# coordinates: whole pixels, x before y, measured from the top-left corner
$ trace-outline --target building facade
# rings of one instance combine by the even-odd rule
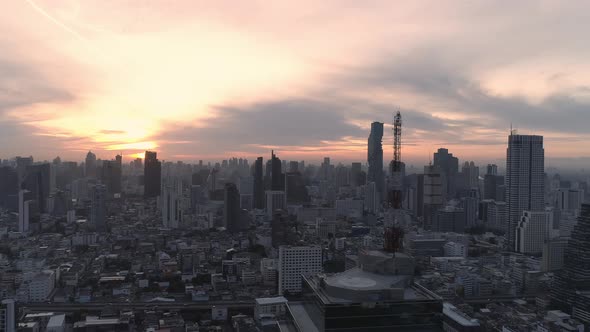
[[[144,161],[144,196],[148,198],[154,198],[159,196],[161,192],[161,162],[157,158],[157,153],[150,151],[146,151]]]
[[[524,211],[543,211],[544,207],[545,182],[544,167],[544,158],[543,137],[532,135],[519,135],[511,133],[508,142],[505,183],[506,187],[506,198],[508,219],[507,224],[507,230],[509,249],[516,250],[516,231],[521,217]]]
[[[383,128],[383,123],[377,122],[373,122],[371,125],[371,131],[368,140],[368,165],[367,182],[371,182],[375,183],[376,191],[378,199],[375,201],[381,202],[384,196],[384,183],[383,160],[383,154],[382,141],[384,126]]]
[[[279,295],[283,295],[286,293],[294,294],[301,293],[302,287],[302,273],[312,273],[313,274],[322,272],[322,248],[319,246],[279,246],[278,269],[279,273],[278,288]]]

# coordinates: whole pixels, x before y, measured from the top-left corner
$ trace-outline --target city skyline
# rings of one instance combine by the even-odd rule
[[[582,144],[590,139],[585,125],[590,119],[586,59],[590,50],[583,42],[580,33],[588,30],[587,3],[524,2],[507,7],[492,2],[435,4],[428,2],[397,4],[376,1],[362,6],[337,3],[250,3],[218,2],[211,4],[178,1],[171,4],[104,4],[100,2],[51,2],[29,0],[7,4],[0,15],[0,28],[7,32],[0,40],[0,47],[5,51],[0,58],[0,138],[6,143],[0,151],[2,159],[31,154],[37,159],[51,160],[58,155],[67,160],[81,160],[89,149],[102,159],[110,159],[122,151],[126,160],[150,150],[158,151],[161,160],[219,160],[229,156],[242,156],[252,160],[275,148],[284,160],[321,160],[325,155],[342,162],[366,160],[366,138],[373,121],[384,122],[384,160],[390,160],[391,117],[398,108],[404,115],[404,160],[409,164],[426,164],[438,147],[446,147],[461,159],[502,165],[511,122],[523,134],[544,135],[548,167],[580,168],[590,160],[590,151]]]

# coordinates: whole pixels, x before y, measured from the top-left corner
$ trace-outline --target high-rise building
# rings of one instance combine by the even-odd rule
[[[286,191],[287,199],[287,203],[300,203],[309,201],[309,197],[306,185],[305,179],[300,172],[289,172],[285,174]]]
[[[266,193],[266,211],[269,218],[273,216],[274,212],[277,210],[285,210],[287,205],[286,204],[286,195],[284,191],[268,190]]]
[[[13,168],[8,166],[2,166],[0,169],[0,207],[9,208],[7,209],[14,210],[15,208],[16,199],[19,189],[19,180],[17,171]]]
[[[567,311],[572,313],[573,317],[583,320],[587,323],[590,322],[590,204],[583,204],[581,208],[581,212],[570,239],[565,250],[563,269],[556,273],[551,291],[552,300],[559,306]]]
[[[362,171],[362,164],[359,162],[355,162],[351,164],[350,175],[350,184],[354,187],[356,187],[364,184],[364,181]]]
[[[297,161],[290,161],[289,164],[289,172],[299,172],[299,162]]]
[[[434,155],[433,161],[433,165],[439,169],[443,177],[444,192],[446,196],[452,196],[456,190],[455,183],[457,175],[459,171],[459,161],[457,157],[456,157],[445,148],[439,148],[438,150]]]
[[[331,179],[331,170],[332,166],[330,163],[330,159],[329,157],[325,157],[321,165],[320,170],[320,178],[321,180],[325,180],[327,181]]]
[[[159,196],[161,191],[161,162],[157,158],[157,152],[147,151],[145,152],[144,167],[144,196],[150,198]]]
[[[415,213],[416,217],[423,217],[424,211],[424,178],[425,178],[424,174],[417,174],[416,179],[416,201],[415,208],[416,206]]]
[[[322,272],[322,250],[321,246],[280,246],[278,259],[279,261],[279,272],[278,291],[280,296],[286,293],[294,294],[301,293],[302,287],[302,273],[316,274]]]
[[[482,200],[479,205],[479,217],[486,229],[498,231],[502,232],[506,232],[507,209],[505,202],[490,200]]]
[[[580,189],[561,188],[556,191],[557,208],[562,211],[574,211],[579,210],[584,200],[584,190]]]
[[[35,164],[27,167],[24,181],[23,188],[30,191],[33,195],[33,199],[37,201],[37,205],[40,213],[48,213],[47,202],[51,189],[51,165],[48,163],[44,163],[40,164]]]
[[[239,185],[238,189],[240,194],[240,208],[250,211],[253,207],[253,200],[254,178],[251,176],[244,176],[239,178]]]
[[[282,171],[282,165],[281,161],[274,153],[272,150],[271,155],[271,190],[275,191],[280,190],[284,190],[284,177]]]
[[[100,184],[96,184],[91,190],[91,204],[90,219],[90,223],[95,230],[101,232],[106,232],[107,229],[106,224],[106,212],[107,189],[105,185]]]
[[[465,213],[465,228],[470,228],[474,227],[478,219],[477,215],[479,206],[479,199],[475,196],[469,196],[465,197],[462,197],[460,201],[460,207],[464,209]]]
[[[16,319],[17,319],[16,315],[17,313],[15,307],[15,301],[12,299],[5,299],[1,301],[0,308],[0,332],[16,332]]]
[[[433,222],[435,221],[437,210],[443,206],[445,202],[444,181],[444,176],[438,167],[432,165],[424,166],[423,195],[423,207],[424,229],[431,229]]]
[[[194,214],[198,213],[198,209],[199,205],[201,205],[207,202],[208,198],[207,192],[207,188],[203,185],[192,185],[191,188],[190,199],[191,197],[191,209]]]
[[[487,172],[484,176],[484,193],[483,198],[486,199],[498,200],[502,200],[504,193],[501,193],[502,187],[504,184],[504,177],[497,174],[497,165],[493,164],[489,164],[487,167]]]
[[[241,213],[240,204],[240,193],[237,187],[234,183],[226,183],[224,190],[224,208],[223,213],[224,225],[229,233],[236,233],[243,229],[240,224],[241,218],[240,211]]]
[[[102,162],[102,167],[100,167],[100,176],[101,182],[105,184],[109,193],[112,194],[121,193],[122,169],[121,161],[118,159],[113,160],[106,160]],[[118,155],[117,158],[121,158]]]
[[[368,165],[367,182],[374,182],[375,184],[376,190],[378,197],[376,201],[379,202],[384,198],[384,183],[383,160],[383,155],[382,140],[384,127],[382,122],[373,122],[371,125],[371,131],[368,140]]]
[[[516,251],[521,253],[530,254],[538,254],[542,253],[543,245],[549,238],[552,222],[552,212],[548,211],[524,211],[516,231]]]
[[[34,202],[31,198],[32,196],[30,192],[26,190],[20,190],[18,195],[19,217],[18,229],[20,233],[28,233],[30,229],[30,220],[33,212],[34,206]]]
[[[85,176],[88,177],[96,177],[97,175],[97,159],[95,154],[90,151],[87,154],[85,161]]]
[[[183,212],[181,204],[182,192],[182,183],[176,179],[172,178],[167,178],[162,189],[162,193],[159,197],[162,214],[162,221],[163,227],[173,229],[178,228],[182,221]]]
[[[264,209],[265,205],[264,183],[263,170],[263,157],[258,157],[255,162],[254,165],[253,178],[254,176],[253,187],[253,194],[254,208],[259,209]]]
[[[278,248],[283,245],[289,245],[289,236],[288,228],[289,230],[288,218],[288,214],[284,211],[278,211],[273,213],[271,221],[271,244],[273,248]]]
[[[33,158],[32,156],[28,157],[23,157],[17,156],[16,159],[16,169],[18,177],[18,181],[19,185],[22,183],[25,177],[27,168],[31,165],[33,164]]]
[[[376,213],[378,209],[379,204],[378,203],[378,195],[376,187],[376,184],[373,182],[369,182],[365,185],[364,192],[364,201],[365,199],[364,206],[366,211],[370,213]]]
[[[516,230],[521,217],[524,211],[544,211],[545,180],[544,169],[544,159],[543,136],[519,135],[511,133],[508,143],[505,181],[506,189],[506,199],[508,214],[508,223],[507,230],[509,249],[516,250]]]
[[[486,168],[486,174],[493,175],[498,175],[498,166],[495,164],[488,164]]]
[[[547,239],[543,245],[542,259],[541,266],[541,270],[545,272],[558,270],[562,269],[564,262],[564,256],[567,245],[569,238],[567,237],[555,237],[557,238]]]
[[[463,183],[466,189],[471,190],[469,189],[478,188],[479,182],[479,167],[477,167],[473,161],[469,162],[466,161],[462,168]]]
[[[444,208],[440,208],[436,213],[436,217],[434,221],[432,226],[432,230],[438,232],[450,232],[463,233],[465,230],[465,211],[463,208],[459,208],[455,206],[447,206]]]

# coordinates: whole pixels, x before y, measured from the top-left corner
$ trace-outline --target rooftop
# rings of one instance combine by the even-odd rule
[[[363,271],[357,268],[353,268],[344,272],[327,276],[323,275],[309,276],[304,277],[316,293],[318,297],[325,305],[334,304],[345,304],[361,302],[369,300],[374,301],[413,301],[440,300],[438,296],[420,285],[411,282],[408,276],[400,275],[382,275]]]
[[[57,327],[64,326],[65,322],[65,315],[63,314],[59,315],[56,315],[51,317],[47,325],[47,328],[52,327]]]
[[[263,305],[280,304],[284,304],[288,302],[288,301],[285,297],[281,296],[277,297],[267,298],[256,298],[255,300],[257,305]]]

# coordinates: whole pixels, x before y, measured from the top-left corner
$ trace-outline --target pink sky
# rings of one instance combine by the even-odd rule
[[[547,155],[554,158],[590,157],[588,124],[590,120],[590,46],[584,33],[590,30],[590,3],[583,1],[521,1],[514,3],[495,1],[415,1],[403,3],[392,1],[73,1],[23,0],[3,4],[0,19],[0,120],[1,158],[32,154],[38,159],[50,159],[59,154],[64,159],[82,160],[87,150],[94,150],[101,158],[110,158],[121,150],[127,157],[154,148],[163,159],[195,161],[226,157],[267,155],[270,148],[276,148],[284,159],[320,160],[324,155],[342,161],[365,160],[368,129],[372,121],[390,122],[393,111],[400,109],[404,118],[404,158],[411,162],[427,162],[427,156],[440,147],[446,147],[463,159],[500,162],[505,156],[506,138],[511,122],[523,133],[544,134]],[[388,157],[390,132],[384,137]]]

